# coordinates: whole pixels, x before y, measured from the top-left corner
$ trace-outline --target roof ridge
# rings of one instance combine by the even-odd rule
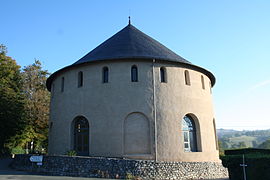
[[[131,24],[128,25],[106,40],[84,56],[73,64],[78,64],[86,62],[95,61],[115,59],[121,58],[122,59],[127,58],[125,59],[132,58],[138,58],[155,59],[186,63],[191,64],[191,63],[180,56],[156,40],[141,31]]]

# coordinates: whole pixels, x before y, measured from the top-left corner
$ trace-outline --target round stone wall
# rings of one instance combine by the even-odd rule
[[[215,162],[158,162],[151,160],[131,160],[112,158],[86,157],[49,156],[44,156],[43,159],[42,165],[38,165],[30,162],[30,155],[17,155],[12,163],[12,167],[19,170],[43,173],[47,175],[93,177],[121,179],[129,179],[133,178],[150,180],[148,179],[164,180],[171,179],[187,180],[196,179],[215,179],[228,178],[228,173],[227,168],[224,168],[221,163]]]

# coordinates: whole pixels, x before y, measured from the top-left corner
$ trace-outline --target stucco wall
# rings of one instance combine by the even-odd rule
[[[185,80],[184,71],[187,69],[175,66],[166,65],[167,77],[167,83],[156,83],[157,124],[158,140],[158,159],[165,161],[218,161],[218,151],[216,150],[215,137],[215,133],[213,123],[214,116],[212,102],[212,96],[210,92],[209,79],[208,77],[197,71],[188,69],[191,85],[189,86],[185,84]],[[198,152],[184,152],[182,132],[182,118],[187,114],[191,115],[195,122],[197,131]],[[204,76],[205,89],[202,88],[201,75]],[[158,64],[155,66],[165,66],[162,64]],[[158,73],[156,69],[156,77]]]
[[[155,159],[163,161],[218,161],[218,152],[216,149],[215,137],[213,123],[214,115],[208,77],[197,71],[188,69],[190,74],[191,86],[185,85],[184,74],[185,67],[180,64],[160,63],[154,63],[155,85],[155,101],[153,94],[153,74],[151,61],[124,61],[108,61],[97,63],[86,64],[61,73],[53,81],[54,87],[52,91],[50,122],[53,122],[50,129],[49,144],[49,154],[63,154],[67,151],[73,149],[73,134],[71,126],[73,119],[78,116],[83,116],[88,119],[90,126],[90,156],[124,157],[144,159]],[[133,112],[141,113],[147,120],[149,124],[149,129],[150,149],[148,153],[141,153],[146,151],[142,149],[129,154],[125,153],[124,136],[125,119]],[[202,152],[184,152],[181,128],[181,120],[187,114],[191,114],[198,121],[195,121],[197,129],[198,149]],[[131,82],[131,77],[130,68],[135,64],[138,68],[138,82]],[[161,66],[166,68],[167,79],[167,83],[160,83],[159,69]],[[109,69],[109,83],[102,83],[102,69],[106,65]],[[78,88],[78,72],[83,71],[84,83],[82,87]],[[65,85],[64,92],[61,92],[61,78],[65,77]],[[201,80],[201,75],[204,75],[205,89],[202,89]],[[140,133],[144,134],[144,128],[140,128],[136,133]],[[157,129],[157,144],[155,142],[155,129]],[[156,105],[156,111],[154,109],[154,101]],[[156,112],[156,127],[155,124],[155,112]],[[157,145],[157,155],[155,147]]]

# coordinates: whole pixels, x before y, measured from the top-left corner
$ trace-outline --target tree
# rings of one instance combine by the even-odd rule
[[[229,138],[225,138],[227,137],[223,138],[219,138],[218,143],[219,143],[219,147],[222,149],[228,149],[229,148],[228,144],[229,142]]]
[[[265,149],[270,149],[270,139],[267,140],[263,142],[263,143],[258,146],[258,148]]]
[[[46,80],[49,73],[45,70],[43,70],[40,61],[36,60],[33,64],[25,67],[21,73],[20,66],[11,58],[7,56],[7,49],[4,45],[0,45],[0,130],[0,154],[8,151],[28,149],[35,150],[39,150],[47,147],[48,133],[48,124],[49,102],[49,93],[46,88]]]
[[[239,148],[246,148],[247,147],[245,142],[244,141],[240,141],[242,142],[239,142]]]
[[[252,142],[252,147],[255,148],[259,145],[258,144],[255,140],[253,141]]]
[[[24,106],[24,102],[25,104],[22,88],[22,77],[20,73],[20,66],[16,62],[16,61],[6,55],[8,49],[4,45],[0,45],[0,130],[0,153],[4,153],[8,149],[5,149],[5,144],[9,142],[11,138],[23,129],[25,125]]]
[[[223,142],[220,140],[218,140],[219,154],[222,155],[224,154],[224,149]]]
[[[48,133],[49,106],[50,98],[49,93],[46,88],[46,80],[49,73],[45,70],[42,69],[41,63],[39,60],[35,60],[35,62],[31,65],[24,67],[22,74],[23,80],[23,85],[24,93],[26,97],[26,105],[27,127],[24,133],[29,141],[30,145],[31,150],[35,149],[36,150],[47,147]],[[29,147],[29,145],[27,143],[26,145]]]

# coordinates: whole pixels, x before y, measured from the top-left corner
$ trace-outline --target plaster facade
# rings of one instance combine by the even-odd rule
[[[96,156],[141,159],[174,162],[180,161],[191,162],[204,162],[208,161],[215,162],[219,162],[214,123],[214,117],[211,90],[211,81],[207,75],[196,69],[181,63],[175,63],[167,61],[157,61],[142,59],[120,59],[112,61],[101,61],[86,63],[69,68],[58,73],[52,80],[50,118],[49,145],[49,154],[54,155],[59,155],[64,154],[69,150],[74,149],[74,143],[73,124],[76,117],[83,116],[89,121],[89,156]],[[195,122],[196,130],[198,152],[185,152],[182,131],[182,120],[185,115],[190,115]],[[131,66],[136,65],[138,69],[138,82],[131,82]],[[102,83],[102,71],[103,67],[108,67],[109,73],[108,83]],[[160,82],[160,67],[165,68],[166,82]],[[83,71],[83,85],[78,88],[78,73]],[[185,70],[188,70],[190,78],[190,85],[185,85]],[[62,93],[62,78],[64,77],[64,88]],[[204,90],[202,84],[202,76],[204,83]]]

